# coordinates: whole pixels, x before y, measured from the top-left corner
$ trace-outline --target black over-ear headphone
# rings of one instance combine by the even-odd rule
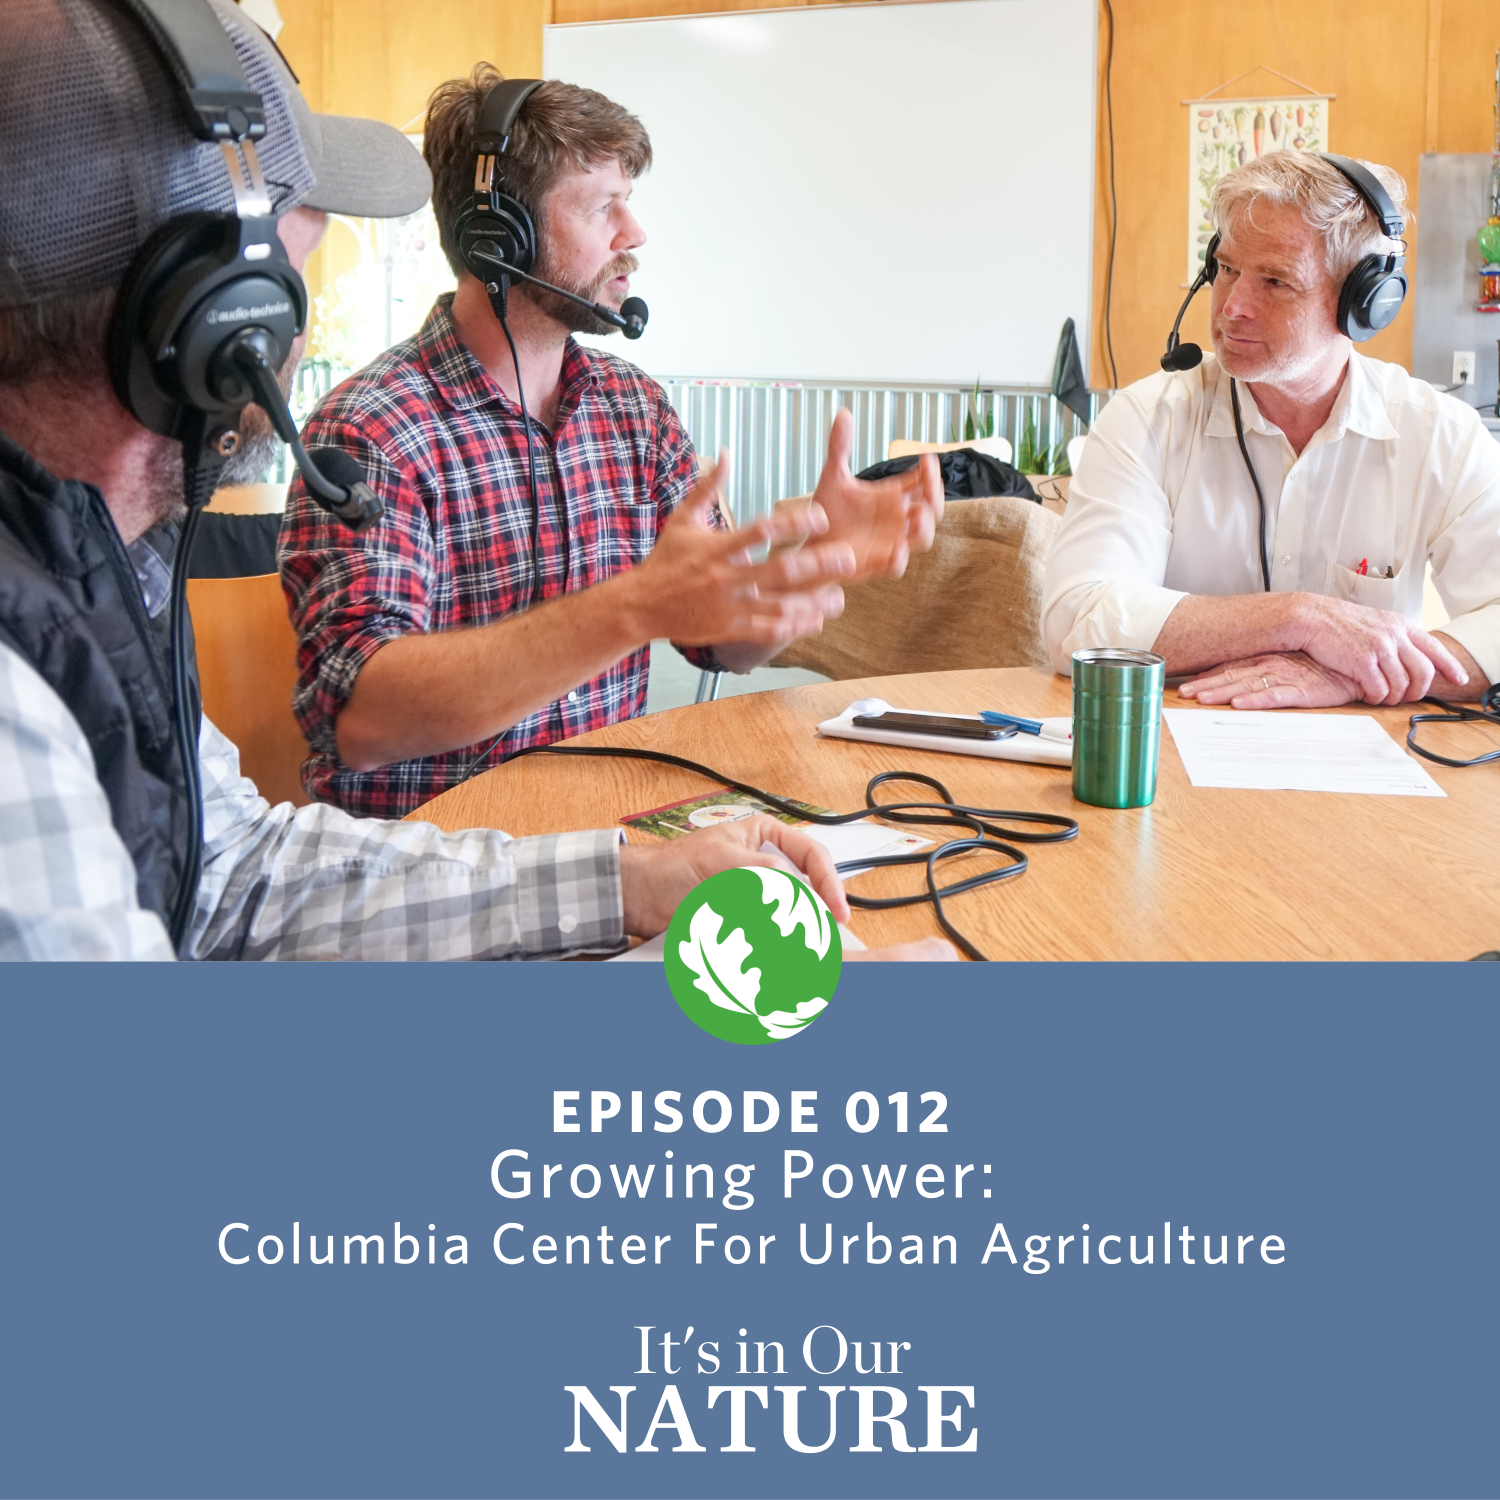
[[[1404,242],[1396,252],[1366,255],[1347,275],[1341,289],[1337,315],[1338,330],[1356,342],[1365,341],[1392,323],[1402,306],[1408,285],[1404,270]],[[1322,156],[1352,184],[1380,222],[1385,236],[1401,244],[1406,223],[1375,174],[1355,160],[1326,153]]]
[[[158,0],[116,0],[142,26],[180,88],[194,133],[222,149],[235,198],[235,215],[200,212],[178,215],[161,226],[136,253],[120,287],[107,341],[110,374],[118,399],[145,427],[183,442],[185,466],[214,472],[237,449],[239,416],[253,394],[229,351],[251,339],[275,372],[306,322],[307,296],[301,278],[288,262],[276,234],[269,193],[255,147],[266,129],[260,96],[249,88],[230,40],[208,5],[167,5]]]
[[[528,98],[541,86],[541,80],[516,79],[500,81],[486,92],[477,117],[474,142],[475,172],[472,197],[456,218],[453,232],[459,257],[469,272],[485,284],[495,280],[494,262],[499,261],[524,275],[534,268],[538,239],[529,209],[506,190],[501,179],[501,166],[517,115]]]
[[[139,23],[177,84],[193,132],[222,150],[235,199],[235,214],[196,212],[177,215],[157,229],[135,255],[121,282],[106,344],[111,381],[121,404],[148,429],[181,441],[191,504],[206,504],[224,462],[238,448],[240,414],[252,400],[263,407],[281,439],[289,444],[312,497],[358,532],[379,519],[381,504],[362,479],[335,461],[340,483],[325,478],[304,450],[275,378],[306,322],[308,299],[302,278],[285,257],[255,144],[266,132],[262,99],[248,84],[231,41],[206,0],[114,0]]]
[[[1367,255],[1347,274],[1341,286],[1336,316],[1338,330],[1355,342],[1364,342],[1389,325],[1398,314],[1407,291],[1403,248],[1392,253]],[[1380,222],[1385,236],[1400,242],[1406,223],[1375,174],[1355,160],[1327,153],[1317,153],[1347,179]],[[1181,344],[1178,334],[1181,320],[1197,291],[1216,280],[1218,269],[1217,253],[1221,237],[1216,231],[1206,249],[1203,267],[1189,289],[1172,328],[1161,363],[1165,370],[1178,371],[1194,368],[1201,362],[1202,349],[1195,344]]]

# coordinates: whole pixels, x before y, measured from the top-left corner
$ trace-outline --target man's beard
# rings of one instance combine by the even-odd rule
[[[1278,386],[1290,384],[1300,379],[1317,366],[1324,356],[1323,350],[1309,344],[1299,349],[1294,346],[1275,354],[1267,349],[1253,367],[1229,372],[1236,378],[1244,382]],[[1211,328],[1211,342],[1221,364],[1225,362],[1216,329]],[[1245,357],[1231,351],[1230,358],[1240,365],[1245,365]]]
[[[257,404],[245,407],[238,420],[239,443],[233,455],[224,464],[215,482],[218,488],[251,484],[263,481],[275,460],[280,443],[266,414]],[[153,512],[161,523],[181,528],[186,519],[182,447],[179,442],[163,439],[151,463],[149,484]],[[304,343],[299,337],[276,378],[284,396],[289,396]]]
[[[541,310],[572,332],[603,336],[618,332],[617,325],[606,321],[595,313],[553,293],[523,283],[519,290]],[[638,268],[638,258],[627,252],[612,261],[588,284],[571,280],[553,269],[543,251],[533,272],[539,279],[548,281],[591,302],[596,302],[607,283],[615,277],[632,275]]]
[[[270,470],[281,444],[263,410],[258,405],[245,408],[239,423],[240,442],[236,451],[225,463],[218,482],[221,487],[245,485],[261,482]]]

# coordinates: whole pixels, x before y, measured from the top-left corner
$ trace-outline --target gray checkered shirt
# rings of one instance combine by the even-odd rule
[[[186,953],[199,959],[434,959],[562,956],[565,952],[613,950],[624,942],[618,831],[604,830],[515,840],[491,829],[446,834],[429,824],[357,819],[326,805],[271,807],[240,772],[236,748],[205,718],[200,739],[205,839],[203,875]],[[62,700],[22,657],[0,645],[0,959],[172,959],[172,946],[160,918],[137,904],[135,866],[114,828],[86,739]]]

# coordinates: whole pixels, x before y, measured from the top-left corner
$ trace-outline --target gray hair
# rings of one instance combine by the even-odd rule
[[[1241,215],[1253,216],[1255,202],[1262,200],[1278,205],[1299,207],[1304,221],[1324,239],[1326,271],[1340,283],[1365,255],[1399,253],[1402,243],[1386,237],[1380,222],[1350,181],[1334,166],[1317,153],[1279,149],[1230,171],[1215,187],[1210,212],[1216,230],[1223,235]],[[1361,161],[1385,189],[1397,211],[1407,219],[1405,181],[1393,170],[1384,166]]]

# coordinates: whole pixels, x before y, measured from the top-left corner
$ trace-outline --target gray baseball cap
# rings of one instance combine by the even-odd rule
[[[234,212],[234,195],[222,152],[190,131],[175,83],[134,19],[108,0],[0,0],[0,141],[4,142],[5,167],[0,186],[0,307],[17,306],[104,287],[119,279],[139,245],[167,218],[192,210]],[[208,0],[232,41],[246,79],[262,97],[268,130],[257,148],[276,214],[300,205],[359,216],[392,217],[416,211],[430,195],[430,176],[420,154],[400,132],[380,122],[312,113],[273,43],[232,0]]]

